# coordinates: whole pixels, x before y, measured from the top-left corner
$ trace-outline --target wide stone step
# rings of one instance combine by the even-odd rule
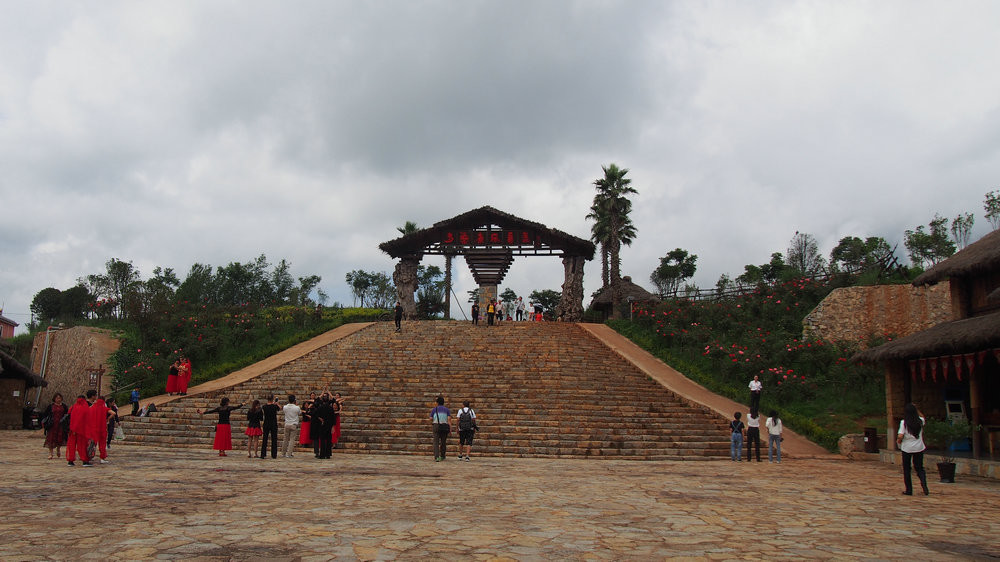
[[[394,333],[391,323],[377,324],[278,367],[250,381],[200,396],[189,396],[166,405],[152,417],[125,421],[128,441],[174,447],[211,447],[215,415],[200,416],[196,410],[214,408],[222,395],[237,402],[274,393],[283,404],[287,394],[296,394],[303,401],[310,391],[329,389],[341,392],[349,399],[344,413],[340,453],[430,454],[431,442],[427,417],[435,396],[444,391],[454,412],[458,401],[471,398],[483,430],[477,436],[473,449],[483,455],[556,457],[569,456],[645,459],[716,458],[728,456],[727,420],[701,407],[689,407],[575,324],[539,323],[514,323],[488,329],[461,322],[408,322],[402,333]],[[245,408],[233,414],[234,449],[245,447]],[[457,435],[452,435],[452,447],[457,446]]]

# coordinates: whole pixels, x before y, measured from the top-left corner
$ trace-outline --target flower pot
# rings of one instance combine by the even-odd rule
[[[939,462],[937,465],[941,483],[942,482],[954,483],[955,481],[956,464],[953,462]]]

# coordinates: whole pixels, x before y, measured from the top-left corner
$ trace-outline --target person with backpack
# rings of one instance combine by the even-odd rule
[[[742,456],[743,436],[744,424],[741,420],[741,412],[735,412],[734,417],[729,426],[731,433],[731,461],[742,461]]]
[[[458,411],[458,424],[460,444],[459,445],[459,460],[463,459],[463,446],[464,448],[464,461],[471,461],[469,456],[474,435],[478,428],[475,411],[470,408],[470,402],[467,400],[463,402],[463,408]]]

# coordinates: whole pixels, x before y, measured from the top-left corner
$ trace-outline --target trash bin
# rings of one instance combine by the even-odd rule
[[[879,449],[878,436],[876,428],[866,427],[864,430],[864,435],[865,453],[878,453]]]

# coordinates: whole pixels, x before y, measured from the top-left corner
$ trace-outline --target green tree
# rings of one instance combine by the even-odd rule
[[[373,282],[371,274],[362,270],[355,270],[346,274],[345,278],[347,283],[351,287],[352,293],[355,299],[354,304],[357,305],[360,300],[360,307],[365,308],[365,298],[368,294]]]
[[[824,273],[826,268],[825,258],[819,253],[817,241],[811,234],[796,232],[791,241],[787,253],[787,266],[796,271],[802,276],[809,277],[815,277]]]
[[[832,271],[858,275],[868,271],[877,270],[884,273],[894,257],[894,249],[881,237],[869,237],[863,240],[855,236],[848,236],[842,238],[832,250],[830,256],[830,266]]]
[[[516,292],[512,289],[508,287],[502,291],[500,295],[500,299],[503,303],[508,304],[515,302],[517,298]]]
[[[110,303],[112,316],[121,319],[125,318],[125,312],[126,308],[136,309],[134,303],[139,289],[140,273],[131,263],[112,258],[105,265],[107,271],[103,274],[92,274],[87,277],[87,283],[90,291],[95,297],[107,299]]]
[[[929,224],[929,232],[924,230],[923,224],[914,230],[906,230],[904,234],[904,244],[914,265],[922,268],[926,264],[933,265],[955,253],[955,244],[948,237],[947,219],[935,214],[934,218]]]
[[[60,316],[73,320],[77,320],[86,318],[89,308],[94,303],[94,298],[83,284],[79,284],[60,293]]]
[[[676,295],[677,290],[685,280],[691,278],[695,274],[698,255],[689,254],[685,249],[676,248],[660,259],[660,264],[653,272],[650,277],[651,282],[655,285],[662,296]]]
[[[996,190],[986,193],[984,203],[985,217],[990,224],[993,230],[1000,229],[1000,190]]]
[[[974,216],[971,212],[970,213],[960,214],[953,219],[950,230],[951,230],[952,238],[958,249],[964,249],[969,243],[971,232],[974,222]]]
[[[612,300],[614,304],[614,317],[620,317],[622,296],[620,265],[620,250],[622,245],[630,245],[635,238],[637,231],[629,216],[633,203],[628,199],[628,195],[638,193],[631,185],[631,179],[625,177],[629,170],[613,164],[602,168],[605,175],[593,182],[597,190],[588,218],[596,221],[592,231],[602,249],[602,258],[606,251],[608,263],[608,279],[612,292]]]
[[[59,317],[61,309],[61,292],[57,289],[51,287],[40,290],[34,297],[30,306],[31,313],[38,319],[40,325],[55,322],[53,321]]]
[[[275,304],[286,304],[301,305],[305,304],[304,299],[308,299],[308,290],[304,296],[301,290],[296,291],[295,281],[290,272],[291,266],[284,258],[278,262],[271,274],[270,283],[273,290]],[[315,284],[308,289],[311,291]]]
[[[444,311],[444,294],[445,288],[444,274],[438,266],[417,266],[417,300],[416,305],[418,317],[426,318],[433,318]]]
[[[299,283],[298,287],[292,290],[290,295],[295,301],[290,303],[299,306],[312,306],[315,304],[309,296],[322,280],[321,276],[315,275],[304,276],[298,278]]]
[[[560,301],[562,294],[558,291],[545,289],[547,290],[540,290],[532,291],[529,298],[530,303],[534,303],[541,304],[543,308],[543,314],[551,320],[553,312]]]
[[[215,283],[212,266],[208,264],[195,263],[191,267],[184,281],[181,283],[176,292],[176,299],[181,302],[196,303],[200,303],[217,302],[216,296]]]

